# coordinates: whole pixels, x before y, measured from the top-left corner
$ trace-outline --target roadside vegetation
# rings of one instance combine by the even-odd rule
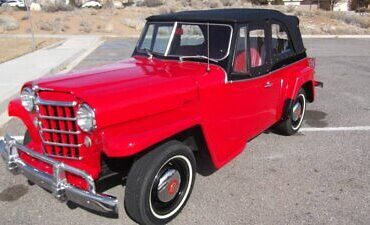
[[[72,5],[66,5],[60,0],[53,1],[43,0],[43,4],[34,3],[39,6],[31,5],[32,12],[31,13],[32,22],[36,33],[45,34],[95,34],[119,36],[135,36],[139,34],[145,23],[145,18],[149,15],[170,13],[184,10],[199,9],[210,9],[231,7],[258,8],[270,8],[279,10],[285,13],[298,16],[301,21],[301,29],[303,34],[370,34],[370,14],[363,10],[359,13],[351,12],[334,12],[314,9],[314,7],[288,7],[280,5],[266,6],[267,0],[159,0],[123,0],[119,1],[111,0],[104,0],[100,2],[101,8],[97,9],[91,8],[81,8],[86,1],[74,0]],[[4,5],[0,9],[0,33],[11,34],[19,34],[30,33],[30,23],[29,18],[24,10],[20,10]]]
[[[0,63],[2,63],[26,54],[33,51],[32,43],[31,39],[27,38],[0,38]],[[43,38],[37,38],[36,41],[35,45],[36,49],[40,49],[42,48],[58,42],[62,41],[61,39]]]

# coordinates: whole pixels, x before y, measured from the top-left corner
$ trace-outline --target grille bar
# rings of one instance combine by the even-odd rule
[[[46,130],[45,128],[40,130],[41,132],[54,133],[64,134],[77,135],[81,133],[80,131],[75,131],[63,130],[47,129]]]
[[[43,142],[44,144],[49,145],[61,147],[67,147],[78,148],[82,146],[82,144],[67,144],[56,142],[51,142],[43,140]]]
[[[38,97],[37,96],[35,103],[37,105],[55,106],[68,107],[73,107],[77,105],[77,102],[75,101],[71,102],[55,101],[45,100],[41,99]]]
[[[51,116],[39,115],[38,117],[41,119],[57,120],[64,121],[75,121],[78,119],[74,117],[74,118],[67,117]]]
[[[80,152],[81,147],[83,146],[81,137],[80,136],[81,132],[78,128],[76,115],[75,113],[77,102],[73,101],[68,102],[64,101],[58,101],[41,99],[40,96],[36,96],[37,116],[40,122],[39,125],[39,133],[44,146],[44,154],[46,155],[69,159],[75,159],[79,160],[82,159]],[[46,92],[42,94],[43,98],[49,99],[49,93],[52,99],[54,94],[58,95],[60,93]],[[68,95],[66,98],[70,99]]]

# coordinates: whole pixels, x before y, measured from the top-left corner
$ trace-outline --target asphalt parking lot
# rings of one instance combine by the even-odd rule
[[[171,224],[178,225],[198,224],[202,225],[257,224],[370,224],[370,101],[370,39],[306,39],[305,44],[311,56],[317,57],[317,79],[324,82],[324,89],[319,89],[316,102],[308,106],[304,128],[298,135],[286,137],[271,133],[264,133],[252,141],[244,152],[225,167],[208,177],[198,175],[192,196],[184,210]],[[119,197],[121,205],[119,218],[108,218],[93,214],[80,208],[70,209],[64,204],[58,203],[52,196],[36,186],[28,186],[26,181],[22,176],[12,177],[1,165],[0,170],[0,224],[134,224],[123,211],[123,186],[118,186],[106,192]],[[82,62],[77,68],[84,68],[111,62],[130,56],[135,39],[113,39],[108,41]]]

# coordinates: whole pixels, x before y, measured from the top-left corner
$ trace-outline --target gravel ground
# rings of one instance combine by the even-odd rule
[[[370,153],[368,145],[370,141],[370,130],[365,131],[303,132],[291,137],[285,137],[270,133],[264,133],[249,143],[249,147],[238,157],[226,166],[207,178],[198,175],[193,193],[185,209],[171,224],[178,225],[197,224],[206,225],[221,224],[336,224],[370,224],[370,172]],[[370,126],[370,93],[368,89],[370,82],[370,65],[368,60],[370,56],[370,39],[306,39],[305,43],[310,55],[317,57],[317,79],[325,83],[325,88],[318,90],[317,102],[308,106],[304,127]],[[108,218],[91,213],[79,208],[72,210],[65,205],[59,203],[43,190],[35,186],[28,186],[23,176],[13,177],[0,167],[0,224],[134,224],[127,216],[121,206],[119,218]],[[134,39],[113,39],[108,41],[78,66],[80,68],[107,63],[131,55]],[[123,186],[118,186],[108,190],[109,194],[118,196],[122,207],[123,197]]]

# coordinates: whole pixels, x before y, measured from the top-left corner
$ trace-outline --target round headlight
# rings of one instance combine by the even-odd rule
[[[96,126],[95,115],[94,111],[86,104],[82,104],[78,107],[77,114],[77,123],[81,130],[88,132],[92,131],[95,127]]]
[[[22,105],[26,110],[30,112],[33,111],[35,105],[34,103],[35,97],[35,93],[30,88],[26,87],[21,91],[21,95],[20,96]]]

